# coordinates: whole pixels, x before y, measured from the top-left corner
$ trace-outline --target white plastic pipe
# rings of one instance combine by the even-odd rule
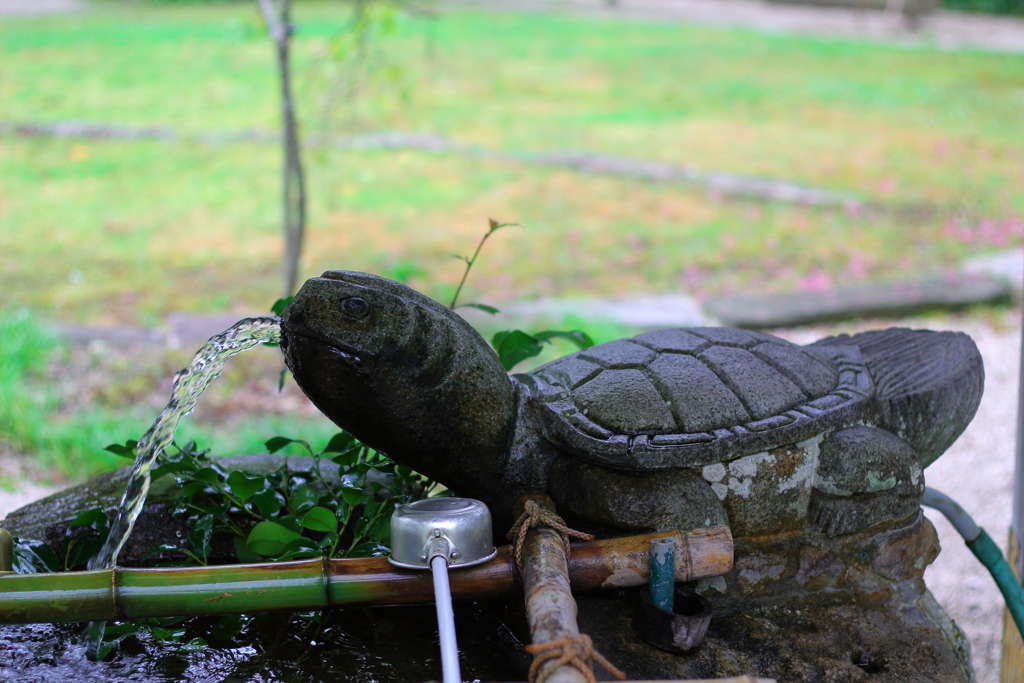
[[[430,561],[430,566],[432,571],[439,631],[440,637],[441,658],[444,683],[462,683],[455,629],[453,609],[448,574],[448,561],[443,555],[435,555]]]

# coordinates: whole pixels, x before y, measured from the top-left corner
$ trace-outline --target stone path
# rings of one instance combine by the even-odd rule
[[[616,18],[653,19],[724,26],[740,26],[784,34],[847,37],[910,45],[936,46],[949,49],[973,48],[991,51],[1024,52],[1024,18],[978,15],[939,10],[923,17],[916,30],[910,30],[894,16],[880,11],[823,6],[778,4],[759,0],[580,0],[441,0],[442,8],[489,11],[569,11]],[[86,0],[0,0],[0,16],[24,16],[82,11],[90,8]]]
[[[47,483],[43,480],[43,473],[31,470],[26,464],[24,459],[13,454],[0,451],[0,519],[4,519],[8,513],[25,505],[60,490],[66,486]]]
[[[619,0],[615,2],[602,0],[448,0],[443,6],[488,11],[572,12],[614,18],[653,19],[723,26],[740,26],[781,34],[855,38],[912,46],[935,46],[947,49],[978,49],[1001,52],[1024,52],[1024,18],[972,14],[939,10],[922,18],[917,30],[908,30],[898,17],[875,10],[805,5],[776,4],[759,0]]]
[[[654,328],[720,325],[766,329],[848,320],[864,317],[896,318],[928,311],[953,311],[979,304],[1005,304],[1021,298],[1024,287],[1024,247],[967,259],[962,265],[959,274],[914,278],[896,282],[868,282],[844,288],[821,291],[798,291],[774,294],[722,297],[702,303],[684,293],[603,298],[550,298],[502,303],[499,314],[493,316],[471,308],[461,308],[459,312],[472,323],[496,327],[528,329],[559,324],[569,315],[586,320],[609,322],[632,328]],[[198,345],[245,317],[265,314],[255,311],[248,313],[191,314],[169,313],[163,328],[117,327],[93,327],[74,325],[54,325],[55,329],[70,341],[84,343],[96,340],[115,343],[148,342],[175,348]]]
[[[695,186],[717,197],[733,197],[817,206],[840,206],[853,210],[863,205],[855,194],[811,187],[781,179],[766,178],[716,171],[702,171],[695,167],[579,151],[512,152],[458,144],[442,136],[426,133],[398,131],[387,131],[351,136],[306,136],[302,144],[308,148],[329,148],[350,150],[407,149],[438,153],[448,153],[466,157],[507,163],[566,168],[583,173],[607,175]],[[24,123],[0,122],[0,135],[118,140],[140,140],[189,141],[210,144],[245,143],[278,143],[277,134],[259,130],[195,133],[178,131],[164,126],[137,127],[82,121],[57,121]]]
[[[88,9],[88,4],[82,0],[0,0],[0,16],[27,16],[76,12]]]

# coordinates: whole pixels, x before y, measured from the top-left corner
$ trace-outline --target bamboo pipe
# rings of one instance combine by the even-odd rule
[[[4,574],[13,570],[13,539],[10,533],[5,529],[0,528],[0,574]]]
[[[430,574],[391,566],[385,558],[358,558],[204,567],[149,569],[110,568],[101,570],[46,574],[0,574],[0,623],[35,623],[81,621],[107,621],[164,616],[187,616],[318,609],[340,606],[429,603],[435,598]],[[649,577],[648,549],[652,537],[673,536],[677,539],[676,576],[679,581],[723,575],[732,569],[732,536],[727,526],[716,526],[686,531],[675,531],[573,544],[569,567],[572,590],[587,590],[645,585]],[[513,561],[506,546],[488,563],[451,571],[452,598],[470,600],[511,594],[516,586]]]
[[[522,578],[527,616],[531,634],[531,642],[535,647],[580,634],[577,622],[577,605],[571,593],[567,557],[568,551],[559,532],[544,525],[530,530],[526,534],[523,551]],[[540,676],[547,683],[587,683],[588,679],[584,672],[568,664],[564,664],[548,671],[540,670]],[[557,515],[554,503],[547,495],[537,493],[524,495],[515,506],[516,517],[523,513],[527,501],[531,501]],[[542,654],[534,654],[535,667],[542,661]],[[531,668],[531,679],[537,679]]]

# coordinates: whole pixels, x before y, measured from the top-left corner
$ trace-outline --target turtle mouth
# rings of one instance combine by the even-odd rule
[[[281,339],[281,347],[285,354],[288,354],[292,341],[299,339],[303,342],[318,345],[350,362],[358,362],[374,358],[375,355],[364,348],[328,337],[323,334],[304,325],[281,321],[281,328],[282,332]]]

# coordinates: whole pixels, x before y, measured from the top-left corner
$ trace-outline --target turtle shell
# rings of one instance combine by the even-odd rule
[[[698,466],[806,439],[823,430],[847,423],[863,413],[874,389],[856,346],[802,347],[764,333],[724,328],[695,328],[656,331],[592,347],[559,359],[517,378],[537,402],[546,437],[561,449],[590,460],[625,469],[651,469]]]

